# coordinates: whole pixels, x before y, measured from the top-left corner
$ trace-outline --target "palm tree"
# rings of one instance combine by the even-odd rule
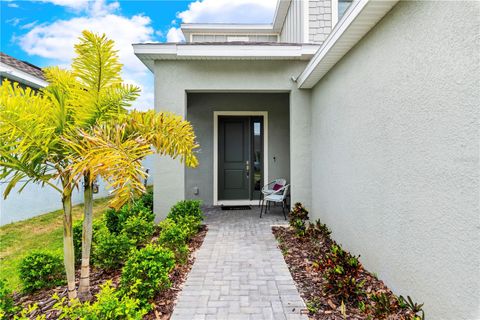
[[[64,261],[70,298],[76,298],[71,206],[71,193],[83,178],[85,204],[82,237],[82,257],[79,293],[81,299],[88,299],[90,295],[90,253],[92,234],[93,181],[100,176],[109,181],[114,195],[110,206],[117,208],[145,190],[141,180],[145,176],[140,161],[154,152],[179,158],[191,167],[198,163],[193,151],[197,146],[191,125],[180,117],[170,114],[150,112],[127,112],[126,108],[139,94],[138,88],[123,84],[120,75],[121,68],[117,53],[113,48],[114,43],[105,37],[84,31],[75,49],[77,55],[73,62],[71,72],[55,68],[46,69],[46,77],[50,84],[39,93],[4,82],[0,89],[0,139],[3,143],[0,147],[1,178],[12,178],[5,192],[5,197],[21,179],[49,185],[61,193],[64,212]],[[61,187],[56,186],[56,179],[61,180]]]
[[[72,89],[77,97],[79,130],[65,139],[71,148],[71,163],[82,170],[75,171],[77,180],[83,176],[84,190],[84,218],[82,232],[82,253],[79,298],[87,301],[90,296],[90,254],[92,235],[93,195],[92,191],[94,181],[100,176],[110,181],[115,196],[111,206],[117,207],[145,190],[140,180],[144,175],[140,161],[153,152],[151,146],[156,152],[174,157],[181,156],[188,166],[197,165],[193,150],[196,146],[193,130],[189,123],[174,115],[151,112],[137,112],[127,113],[127,107],[138,97],[139,88],[123,84],[120,74],[122,66],[119,62],[117,52],[113,49],[114,41],[84,30],[75,49],[77,56],[73,59],[72,69],[73,75],[78,79],[80,90]],[[114,131],[124,127],[125,132],[121,134],[122,139],[108,140],[108,148],[99,149],[92,141],[97,141],[89,133],[100,135],[99,139],[118,138],[106,135]],[[134,141],[133,147],[143,147],[144,154],[132,157],[131,153],[140,149],[131,148],[128,153],[122,148]],[[103,160],[103,167],[87,163],[93,159]],[[95,156],[89,158],[86,154]],[[119,121],[124,125],[118,126]],[[110,156],[105,152],[110,152]]]
[[[73,242],[72,229],[72,208],[71,197],[75,184],[68,168],[69,164],[66,155],[65,145],[61,138],[62,134],[72,126],[73,122],[71,98],[62,88],[71,85],[72,78],[69,74],[58,69],[51,69],[46,71],[46,78],[53,86],[44,94],[19,87],[17,83],[12,84],[6,79],[0,87],[0,149],[0,162],[1,170],[0,179],[8,178],[9,182],[3,196],[7,197],[11,190],[21,181],[24,183],[19,190],[20,191],[29,183],[33,182],[48,185],[60,193],[63,208],[64,252],[64,261],[66,272],[68,288],[68,294],[70,298],[76,298]],[[52,99],[53,95],[57,99]],[[60,180],[60,185],[56,184]]]

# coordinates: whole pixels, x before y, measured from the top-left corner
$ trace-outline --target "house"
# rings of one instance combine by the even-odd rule
[[[186,24],[181,26],[186,43],[146,43],[133,45],[135,54],[155,74],[155,110],[176,112],[192,122],[198,138],[200,167],[189,170],[177,161],[160,157],[155,162],[155,209],[158,219],[164,218],[170,206],[182,198],[200,199],[207,205],[258,203],[259,188],[272,178],[285,177],[291,185],[291,202],[301,202],[311,209],[311,219],[320,218],[332,228],[334,238],[354,254],[361,254],[364,265],[391,286],[397,294],[410,295],[416,300],[425,302],[425,309],[429,319],[479,319],[480,276],[479,155],[480,50],[478,37],[480,4],[476,2],[388,1],[356,0],[350,3],[326,0],[280,0],[273,21],[268,25]]]
[[[29,87],[35,89],[43,88],[49,84],[46,81],[43,72],[41,68],[25,61],[19,60],[0,51],[0,82],[3,82],[4,79],[8,79],[12,82],[17,82],[25,87]]]

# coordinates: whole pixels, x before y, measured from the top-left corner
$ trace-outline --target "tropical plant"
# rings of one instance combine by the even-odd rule
[[[362,268],[361,264],[356,256],[353,256],[349,253],[343,250],[340,246],[333,244],[331,247],[330,252],[326,255],[321,264],[324,269],[324,280],[325,278],[324,289],[325,293],[331,294],[344,301],[357,301],[359,296],[364,295],[363,287],[364,285],[364,280],[359,281],[358,277]]]
[[[72,229],[72,208],[71,197],[75,184],[72,180],[67,158],[68,152],[61,138],[62,134],[74,125],[74,98],[65,88],[76,87],[76,83],[71,73],[54,68],[44,70],[46,79],[51,84],[41,92],[36,92],[28,88],[24,89],[16,83],[11,84],[8,80],[4,80],[0,88],[0,153],[0,178],[9,181],[4,192],[4,198],[22,181],[19,192],[29,183],[38,183],[49,186],[60,193],[63,209],[64,262],[68,286],[69,297],[76,297],[74,255]]]
[[[10,179],[4,194],[5,198],[19,181],[26,181],[20,190],[28,183],[32,182],[50,186],[61,193],[64,212],[64,261],[67,278],[69,298],[75,298],[77,294],[75,287],[75,261],[72,226],[71,201],[72,190],[83,181],[84,187],[84,216],[82,232],[82,258],[79,291],[82,297],[89,297],[90,252],[92,240],[93,183],[99,177],[106,179],[113,190],[112,207],[118,209],[126,202],[145,192],[142,180],[146,175],[141,166],[142,159],[155,152],[175,158],[179,157],[188,166],[197,166],[197,160],[193,150],[197,148],[192,126],[180,117],[169,113],[141,112],[134,111],[129,113],[126,109],[138,95],[139,91],[137,87],[123,84],[120,75],[121,67],[113,41],[85,30],[75,48],[77,55],[72,64],[72,71],[50,68],[45,70],[45,76],[50,85],[39,92],[22,88],[5,80],[0,89],[0,151],[1,177]]]
[[[306,233],[306,227],[305,223],[308,219],[308,212],[304,206],[300,203],[299,202],[294,204],[294,206],[289,214],[290,222],[289,220],[290,225],[294,230],[297,235],[297,236],[301,237],[305,235]]]
[[[412,319],[415,320],[419,319],[424,320],[425,318],[425,314],[423,308],[424,303],[418,304],[412,300],[414,299],[409,296],[408,295],[406,300],[403,296],[399,296],[397,300],[401,308],[409,309],[413,314],[413,315]]]
[[[377,316],[384,316],[389,314],[392,310],[392,309],[389,296],[384,292],[379,292],[371,295],[370,298],[374,303],[374,311]]]
[[[153,298],[159,291],[169,288],[171,284],[169,276],[175,265],[175,261],[174,254],[171,250],[155,244],[150,244],[139,250],[135,250],[130,256],[122,270],[120,285],[121,291],[128,296],[134,298],[138,298],[143,304],[147,304],[149,300]]]
[[[21,260],[19,270],[20,277],[22,282],[24,291],[31,292],[40,289],[53,287],[64,283],[62,260],[59,256],[53,253],[45,251],[36,251],[29,254]]]

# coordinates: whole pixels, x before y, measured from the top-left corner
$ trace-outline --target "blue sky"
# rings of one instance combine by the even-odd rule
[[[139,109],[147,109],[153,107],[153,76],[133,54],[131,43],[144,42],[176,42],[184,40],[179,27],[181,23],[229,22],[234,23],[268,23],[272,21],[276,0],[206,0],[186,1],[142,0],[118,1],[96,0],[40,0],[34,1],[0,0],[1,30],[0,50],[14,57],[40,66],[59,65],[68,69],[73,55],[73,46],[80,32],[85,29],[100,33],[105,33],[116,42],[116,48],[119,52],[121,62],[124,64],[123,77],[125,81],[139,86],[142,90],[142,95],[134,106]]]

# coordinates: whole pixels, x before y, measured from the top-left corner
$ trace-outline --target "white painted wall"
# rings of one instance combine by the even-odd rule
[[[378,274],[397,294],[410,295],[419,302],[425,302],[427,319],[443,320],[480,319],[480,275],[479,138],[480,84],[479,2],[406,1],[399,4],[317,84],[312,93],[312,134],[313,218],[320,218],[333,229],[333,238],[353,253],[359,254],[367,269]]]
[[[306,67],[306,62],[300,61],[155,61],[155,111],[173,111],[186,117],[186,92],[290,92],[289,112],[290,116],[290,170],[292,189],[292,200],[310,204],[310,183],[311,179],[310,170],[304,170],[311,167],[310,154],[310,115],[309,92],[296,89],[296,85],[290,78],[299,74]],[[154,208],[158,219],[164,218],[173,204],[185,198],[185,168],[180,162],[162,157],[155,160],[155,169]],[[248,110],[250,106],[245,106],[243,110]]]
[[[43,187],[38,184],[30,184],[19,193],[18,191],[22,184],[20,182],[16,188],[11,191],[7,199],[3,199],[3,194],[8,182],[0,181],[0,226],[10,223],[27,219],[62,208],[61,199],[59,192],[48,186]],[[105,182],[99,180],[99,193],[94,195],[94,199],[106,197],[109,193]],[[150,176],[148,180],[148,184],[153,184],[153,157],[148,157],[142,165],[146,168],[150,168]],[[83,203],[83,193],[76,189],[72,196],[72,201],[74,205]]]

